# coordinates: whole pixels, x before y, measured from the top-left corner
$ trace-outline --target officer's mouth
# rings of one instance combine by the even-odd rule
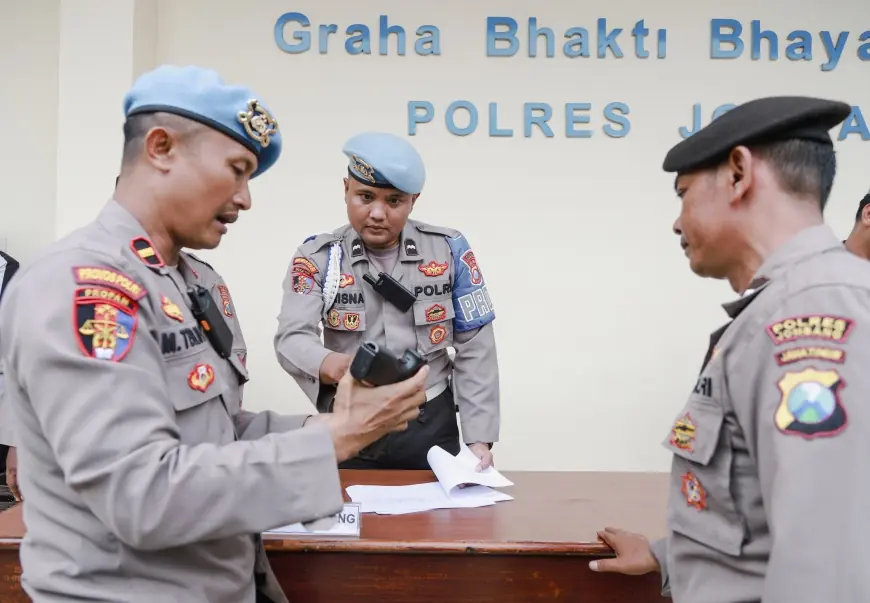
[[[235,222],[238,218],[238,213],[227,213],[225,214],[221,214],[216,217],[216,221],[219,225],[221,232],[226,233],[227,231],[227,225]]]

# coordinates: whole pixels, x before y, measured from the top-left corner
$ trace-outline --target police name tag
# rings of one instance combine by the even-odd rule
[[[359,538],[361,531],[361,503],[345,503],[342,510],[338,515],[334,524],[326,529],[308,529],[300,522],[265,532],[270,535],[293,536],[313,536],[346,537]]]

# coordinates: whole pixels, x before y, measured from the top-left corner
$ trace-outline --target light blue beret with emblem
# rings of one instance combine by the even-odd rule
[[[344,145],[343,152],[349,159],[349,170],[352,176],[362,183],[381,188],[394,188],[409,194],[416,194],[422,192],[426,175],[422,158],[413,146],[404,139],[388,133],[376,132],[366,132],[352,137]]]
[[[265,105],[251,90],[246,87],[226,84],[216,71],[195,66],[181,66],[164,65],[140,76],[124,98],[124,112],[126,117],[145,113],[164,112],[179,115],[201,123],[221,132],[247,148],[258,157],[258,166],[252,177],[262,174],[276,162],[282,150],[282,139],[277,122]]]

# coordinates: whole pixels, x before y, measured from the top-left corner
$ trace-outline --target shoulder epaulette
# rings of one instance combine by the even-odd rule
[[[214,271],[214,268],[207,262],[206,262],[194,254],[188,251],[184,250],[185,251],[181,251],[181,254],[192,259],[193,260],[205,266]]]
[[[436,226],[420,222],[414,222],[414,226],[421,232],[444,236],[448,238],[455,238],[460,235],[459,231],[455,229],[447,227]]]
[[[322,233],[320,234],[311,236],[306,239],[301,246],[302,251],[307,254],[313,253],[321,249],[328,244],[334,241],[340,240],[340,238],[333,233]]]

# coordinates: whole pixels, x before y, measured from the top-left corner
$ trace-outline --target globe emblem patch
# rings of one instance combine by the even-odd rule
[[[818,437],[835,435],[844,429],[846,424],[846,414],[839,398],[839,393],[844,383],[836,370],[821,371],[811,368],[798,372],[787,372],[780,380],[778,384],[782,397],[776,411],[775,420],[778,429],[783,433],[802,436],[808,439]]]

